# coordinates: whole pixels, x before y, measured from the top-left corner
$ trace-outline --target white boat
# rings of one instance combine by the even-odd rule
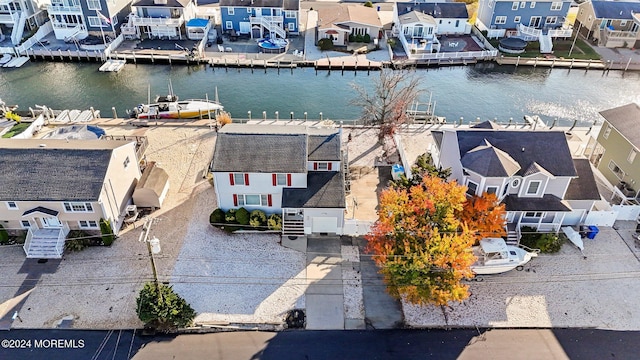
[[[480,245],[472,248],[474,254],[478,260],[471,266],[471,270],[476,274],[480,275],[497,274],[512,270],[529,262],[531,258],[537,256],[537,252],[529,252],[519,247],[515,246],[507,245],[502,238],[487,238],[480,240]]]
[[[156,97],[155,102],[147,104],[139,104],[132,111],[131,116],[140,119],[152,120],[153,119],[190,119],[202,117],[205,118],[212,118],[222,110],[223,106],[217,101],[211,101],[207,99],[191,99],[179,101],[179,97],[173,94],[171,83],[169,84],[169,95]],[[216,100],[217,98],[217,89],[216,91]]]

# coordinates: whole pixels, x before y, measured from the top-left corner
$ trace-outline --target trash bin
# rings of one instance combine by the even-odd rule
[[[589,226],[588,229],[587,238],[592,240],[595,239],[596,235],[598,234],[599,230],[597,226]]]
[[[398,180],[400,179],[400,175],[404,175],[404,168],[403,166],[399,164],[396,164],[392,166],[392,179],[394,180]]]

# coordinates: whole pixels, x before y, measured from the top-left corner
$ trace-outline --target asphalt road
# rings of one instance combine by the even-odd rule
[[[234,360],[253,359],[464,359],[637,359],[640,352],[640,332],[620,332],[589,329],[488,330],[437,330],[330,331],[238,332],[180,335],[141,336],[139,331],[51,330],[13,330],[0,333],[0,359],[90,359],[94,360],[107,359],[230,359]]]

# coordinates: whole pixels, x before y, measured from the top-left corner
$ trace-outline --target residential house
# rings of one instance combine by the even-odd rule
[[[354,37],[359,36],[363,37],[366,35],[373,41],[382,37],[382,24],[376,9],[364,6],[360,4],[356,5],[337,4],[331,7],[322,7],[318,9],[317,39],[330,38],[335,46],[347,46],[350,36]]]
[[[528,41],[540,40],[540,52],[552,52],[552,38],[559,37],[571,37],[572,30],[563,28],[572,0],[515,1],[497,0],[479,0],[476,26],[482,31],[487,31],[487,36],[491,38],[500,37],[518,36]]]
[[[14,46],[19,45],[24,35],[33,30],[47,21],[46,11],[41,8],[46,5],[43,0],[5,0],[0,2],[0,47],[4,41],[9,45]]]
[[[394,21],[393,34],[399,38],[407,54],[439,52],[440,48],[439,35],[454,35],[469,34],[472,28],[468,22],[468,12],[464,3],[432,2],[421,3],[411,2],[399,2],[394,5],[393,17]]]
[[[506,205],[509,240],[514,242],[518,240],[520,228],[524,226],[530,226],[540,231],[557,232],[562,225],[579,225],[600,198],[593,174],[587,160],[572,158],[565,133],[560,131],[497,130],[484,124],[480,124],[466,130],[452,130],[433,131],[434,145],[430,150],[436,166],[452,169],[451,179],[467,187],[467,195],[480,195],[484,193],[493,193]]]
[[[132,14],[129,19],[127,30],[122,33],[128,36],[167,39],[181,39],[186,35],[185,24],[196,17],[196,0],[136,0],[131,5]],[[132,30],[135,31],[135,35],[131,34]]]
[[[636,160],[640,151],[640,106],[635,103],[625,105],[599,112],[605,120],[594,142],[588,145],[585,154],[612,186],[614,193],[613,203],[631,205],[640,205],[640,159]]]
[[[130,0],[115,0],[111,1],[103,0],[51,0],[51,4],[47,7],[47,11],[52,24],[56,39],[68,41],[77,41],[85,38],[91,34],[98,37],[109,36],[112,38],[116,38],[116,31],[129,12]]]
[[[263,38],[268,36],[272,38],[285,38],[290,34],[299,34],[300,8],[300,0],[220,0],[220,5],[222,24],[222,30],[242,35],[248,35],[252,38]]]
[[[260,209],[269,214],[275,213],[283,215],[283,235],[299,235],[315,233],[331,233],[342,234],[345,208],[345,183],[341,147],[341,130],[333,128],[316,128],[301,126],[261,126],[237,124],[224,125],[218,134],[211,167],[219,208],[225,210],[242,207],[248,210]]]
[[[130,201],[135,184],[141,175],[136,154],[136,142],[117,140],[77,140],[71,141],[55,139],[2,139],[0,144],[0,223],[7,229],[28,231],[24,248],[28,258],[61,258],[66,236],[71,229],[92,230],[99,231],[99,222],[102,218],[111,222],[113,230],[117,235],[127,205]]]
[[[640,25],[640,2],[602,1],[588,1],[579,5],[576,21],[574,26],[585,38],[593,40],[599,46],[603,46],[611,48],[620,47],[625,47],[634,48],[638,42]]]

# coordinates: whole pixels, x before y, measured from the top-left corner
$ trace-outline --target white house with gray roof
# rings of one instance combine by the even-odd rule
[[[242,207],[248,210],[260,209],[268,214],[277,213],[283,215],[283,235],[299,235],[315,233],[342,233],[345,208],[345,185],[341,149],[340,130],[333,128],[315,128],[303,126],[261,126],[237,124],[230,124],[223,127],[218,134],[211,166],[219,208],[225,210]]]
[[[125,209],[130,200],[136,182],[141,176],[136,155],[135,142],[115,140],[76,140],[72,141],[53,139],[1,139],[0,144],[0,203],[0,223],[10,231],[26,230],[27,234],[24,249],[28,258],[61,258],[66,236],[71,229],[99,230],[99,219],[109,220],[116,235],[122,222]]]
[[[576,225],[581,223],[600,197],[591,167],[586,159],[574,159],[570,152],[565,133],[561,131],[498,130],[484,123],[465,130],[451,130],[433,131],[434,145],[430,150],[436,166],[452,169],[451,179],[467,187],[467,195],[480,195],[484,193],[493,193],[506,205],[509,241],[518,241],[520,228],[524,226],[532,227],[540,231],[556,232],[564,225]]]

